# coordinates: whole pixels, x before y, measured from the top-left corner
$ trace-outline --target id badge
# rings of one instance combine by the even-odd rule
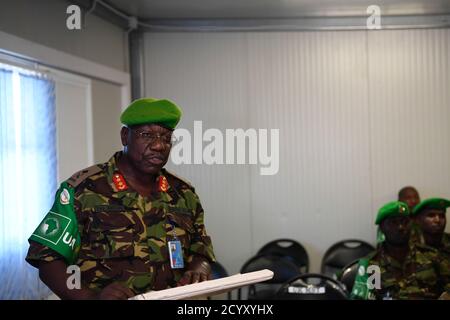
[[[184,268],[183,252],[182,249],[181,242],[178,240],[171,240],[173,241],[168,241],[168,247],[169,251],[170,263],[172,269],[177,269]]]

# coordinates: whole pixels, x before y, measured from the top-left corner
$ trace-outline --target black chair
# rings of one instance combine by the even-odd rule
[[[343,268],[343,269],[338,277],[338,280],[343,284],[346,289],[348,294],[350,294],[353,288],[354,282],[357,275],[359,263],[359,259],[357,259],[352,262]]]
[[[248,292],[247,299],[252,300],[257,300],[262,299],[269,300],[273,298],[280,286],[288,280],[299,275],[300,272],[297,266],[292,262],[279,256],[273,255],[258,255],[253,257],[244,264],[240,272],[245,273],[268,269],[274,272],[274,277],[267,281],[248,286]],[[242,290],[238,288],[238,299],[241,300],[242,296]]]
[[[221,278],[228,277],[229,275],[223,265],[222,266],[219,262],[215,262],[211,264],[211,280],[219,279]],[[227,295],[227,299],[230,300],[231,300],[231,292],[228,292]],[[210,299],[210,297],[207,298]]]
[[[292,262],[297,265],[301,273],[307,273],[309,270],[309,257],[307,252],[305,248],[298,242],[294,240],[290,239],[278,239],[270,242],[265,245],[259,250],[257,254],[267,254],[271,255],[280,256],[291,261]]]
[[[367,255],[376,249],[373,246],[366,242],[360,240],[350,239],[348,240],[344,240],[337,243],[330,247],[326,252],[322,260],[321,273],[327,275],[335,277],[337,272],[341,270],[348,264]]]
[[[225,268],[218,262],[215,262],[211,264],[211,276],[213,280],[225,277],[228,277],[229,275]]]
[[[341,283],[334,279],[325,275],[312,273],[303,274],[290,280],[284,284],[282,286],[276,294],[275,299],[280,300],[347,300],[348,298],[347,293]]]

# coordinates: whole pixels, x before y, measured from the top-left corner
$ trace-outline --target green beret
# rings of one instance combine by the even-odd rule
[[[391,202],[385,205],[379,209],[378,214],[376,218],[375,224],[378,225],[385,219],[387,218],[401,216],[409,216],[410,214],[408,207],[405,203],[398,201],[394,201],[396,202]]]
[[[423,201],[418,204],[413,210],[413,215],[417,215],[419,213],[423,210],[428,209],[434,209],[443,210],[445,211],[449,206],[450,208],[450,201],[446,199],[440,198],[431,198]]]
[[[182,115],[181,109],[177,105],[170,101],[165,99],[143,98],[134,101],[124,110],[120,118],[121,123],[128,126],[157,123],[174,130]]]

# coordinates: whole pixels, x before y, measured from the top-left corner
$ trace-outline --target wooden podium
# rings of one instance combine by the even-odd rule
[[[272,271],[265,269],[259,271],[242,274],[238,274],[223,278],[212,280],[202,282],[158,291],[153,291],[135,296],[128,300],[172,300],[193,299],[220,294],[242,287],[272,279],[274,275]]]

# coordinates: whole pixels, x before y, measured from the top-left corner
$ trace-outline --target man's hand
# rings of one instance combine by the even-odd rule
[[[449,292],[445,292],[443,293],[442,293],[438,299],[439,300],[450,300],[450,296]]]
[[[62,299],[89,300],[94,300],[98,299],[105,300],[112,300],[126,299],[135,296],[136,294],[128,288],[123,286],[119,283],[113,283],[105,287],[98,293],[90,289],[83,285],[81,289],[68,289],[67,284],[67,280],[68,274],[66,273],[67,267],[66,263],[61,260],[57,260],[50,262],[40,262],[39,267],[39,275],[41,279],[56,295]]]
[[[202,258],[194,258],[192,262],[189,265],[187,270],[184,274],[182,278],[178,281],[177,286],[184,286],[184,285],[206,281],[210,278],[211,272],[211,267],[209,263],[206,259]]]
[[[132,297],[136,295],[133,291],[126,287],[125,287],[118,283],[112,283],[101,290],[101,291],[96,298],[96,299],[103,300],[125,300]]]
[[[179,281],[177,285],[178,286],[183,286],[189,284],[196,283],[208,280],[208,275],[205,274],[200,272],[197,272],[189,270],[190,271],[186,271],[183,276]]]

